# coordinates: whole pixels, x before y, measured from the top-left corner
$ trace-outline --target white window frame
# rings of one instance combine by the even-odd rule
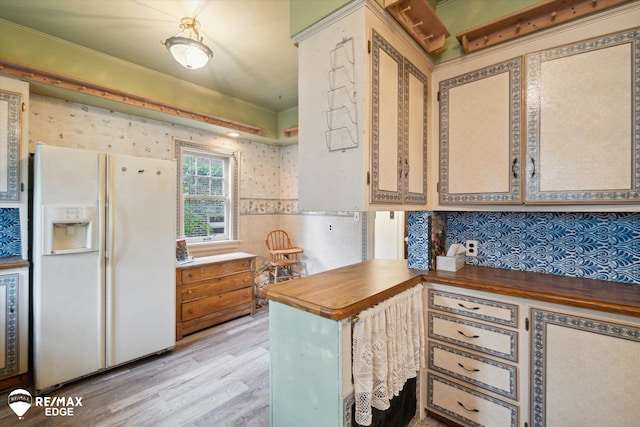
[[[175,148],[177,167],[177,211],[178,215],[177,228],[177,235],[185,239],[191,248],[195,245],[226,245],[237,242],[238,238],[239,208],[238,198],[239,188],[239,152],[218,147],[194,143],[190,141],[175,139]],[[226,213],[227,223],[225,227],[226,233],[220,236],[214,236],[188,237],[184,236],[184,204],[182,162],[184,153],[200,154],[214,158],[224,158],[226,168],[226,178],[224,182]]]

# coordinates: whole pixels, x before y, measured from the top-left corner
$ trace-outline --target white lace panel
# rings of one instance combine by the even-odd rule
[[[389,409],[391,398],[399,395],[407,379],[415,377],[419,369],[425,367],[425,347],[423,302],[422,298],[423,286],[420,284],[358,314],[359,320],[354,323],[352,348],[354,360],[352,364],[355,396],[355,419],[358,424],[368,426],[372,421],[372,407],[381,410]]]

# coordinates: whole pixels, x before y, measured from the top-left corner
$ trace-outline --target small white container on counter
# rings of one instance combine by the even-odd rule
[[[451,256],[436,256],[436,270],[452,271],[456,271],[464,267],[465,263],[465,253],[455,255]]]

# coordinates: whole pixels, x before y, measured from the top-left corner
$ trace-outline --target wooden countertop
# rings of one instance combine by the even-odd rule
[[[210,264],[220,262],[242,259],[250,258],[254,258],[258,255],[242,252],[234,252],[230,253],[194,258],[192,261],[185,263],[176,263],[176,269],[179,270],[192,267],[196,267]]]
[[[28,260],[25,260],[20,257],[16,256],[17,257],[4,257],[0,258],[0,270],[16,268],[29,267],[30,264]]]
[[[409,288],[422,281],[422,271],[407,269],[407,260],[371,260],[316,274],[263,287],[262,293],[269,299],[315,314],[334,320],[341,320],[356,314]]]
[[[517,297],[632,316],[640,318],[640,285],[635,285],[598,280],[467,265],[456,272],[415,270],[407,268],[407,260],[371,260],[267,287],[262,291],[269,299],[333,320],[345,319],[423,281]]]

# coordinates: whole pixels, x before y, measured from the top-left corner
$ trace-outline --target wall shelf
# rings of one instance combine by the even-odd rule
[[[456,38],[462,46],[465,53],[469,53],[486,48],[554,26],[634,0],[547,0],[543,2],[510,14],[481,25],[456,34]]]
[[[145,97],[113,88],[108,87],[30,66],[6,60],[0,58],[0,73],[8,75],[34,83],[39,83],[59,88],[102,98],[108,100],[167,114],[197,121],[259,136],[263,134],[264,128],[216,116]]]
[[[440,48],[444,45],[446,39],[450,34],[442,23],[426,0],[399,0],[395,1],[387,1],[385,5],[386,9],[396,20],[414,39],[428,54]]]

